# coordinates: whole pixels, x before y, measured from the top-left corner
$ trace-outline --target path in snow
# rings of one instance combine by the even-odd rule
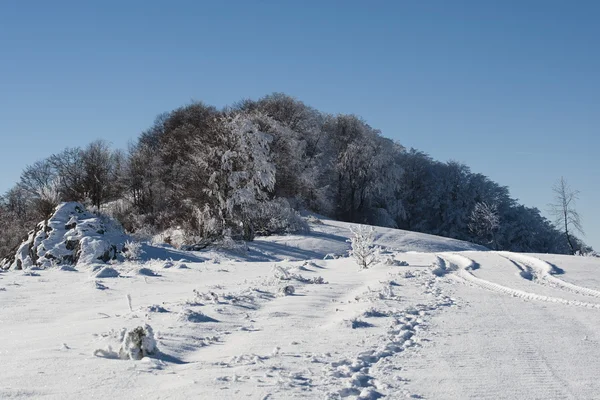
[[[544,281],[548,274],[539,273],[539,268],[533,269],[527,265],[531,269],[526,269],[524,265],[506,257],[506,254],[490,253],[464,253],[460,254],[442,253],[441,257],[449,263],[455,266],[455,277],[480,287],[510,296],[531,300],[546,302],[572,305],[600,309],[600,301],[582,294],[573,290],[566,291],[563,286],[557,287],[535,283]],[[510,254],[510,257],[516,258],[518,256]]]
[[[479,269],[472,271],[459,268],[456,274],[472,284],[457,284],[455,280],[443,278],[448,290],[454,285],[459,302],[465,302],[465,306],[450,313],[441,314],[433,320],[432,329],[438,333],[431,342],[425,343],[420,358],[406,358],[402,375],[411,381],[410,387],[418,387],[425,398],[438,399],[595,399],[598,395],[597,375],[600,371],[600,351],[598,329],[599,309],[573,306],[572,299],[565,303],[548,301],[549,297],[535,290],[554,289],[567,297],[573,293],[530,283],[529,292],[503,285],[518,282],[514,272],[507,269],[485,274],[484,271],[499,267],[504,262],[498,255],[468,254],[482,263]],[[442,255],[452,262],[468,264],[462,255]],[[474,276],[475,275],[501,281],[503,286]]]

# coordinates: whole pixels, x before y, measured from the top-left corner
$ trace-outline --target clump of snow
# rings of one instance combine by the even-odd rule
[[[374,389],[372,388],[364,388],[360,393],[358,397],[358,399],[363,400],[376,400],[381,398],[385,396]]]
[[[46,221],[40,222],[14,254],[0,262],[0,268],[9,269],[47,268],[65,264],[91,264],[99,261],[106,262],[115,258],[122,249],[126,237],[121,228],[109,218],[89,213],[80,203],[72,202],[59,204],[52,216]]]
[[[293,285],[287,285],[281,288],[281,293],[286,296],[294,295],[295,291],[295,289]]]
[[[159,276],[159,274],[153,270],[149,268],[145,267],[142,267],[137,270],[137,273],[140,275],[154,277]]]
[[[390,315],[390,313],[388,312],[384,312],[374,308],[371,308],[363,312],[363,316],[367,318],[377,318],[386,317]]]
[[[449,272],[455,269],[452,265],[448,265],[444,259],[438,256],[436,256],[436,260],[431,265],[433,274],[439,277],[443,277],[445,275]]]
[[[92,287],[99,290],[105,290],[109,288],[100,281],[96,280],[94,281],[92,281]]]
[[[345,322],[351,329],[355,329],[373,327],[373,324],[370,323],[365,321],[358,318],[354,318],[346,321]]]
[[[159,305],[154,304],[156,305],[151,305],[147,307],[146,307],[145,311],[152,313],[165,313],[169,312],[167,309]]]
[[[396,260],[393,255],[386,255],[388,256],[383,256],[380,261],[385,265],[388,266],[409,266],[409,265],[406,261]]]
[[[108,266],[105,266],[95,270],[97,271],[93,276],[98,279],[107,278],[116,278],[120,276],[119,272],[113,268]]]
[[[184,309],[179,313],[178,318],[179,321],[184,322],[200,323],[209,322],[219,322],[213,318],[208,316],[201,312],[188,309]]]
[[[123,338],[119,352],[119,357],[123,359],[140,360],[144,357],[153,354],[157,351],[156,343],[153,330],[150,325],[144,324],[143,326],[139,326],[131,330],[126,331]]]

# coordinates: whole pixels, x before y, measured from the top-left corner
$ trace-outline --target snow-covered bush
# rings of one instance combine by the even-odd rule
[[[215,242],[215,246],[221,249],[235,252],[240,253],[246,253],[248,250],[248,246],[246,242],[242,240],[235,240],[227,233],[223,238]]]
[[[281,294],[285,296],[295,295],[295,289],[293,285],[287,285],[281,288]]]
[[[125,259],[130,260],[139,260],[144,252],[142,249],[142,244],[138,242],[129,240],[124,243],[122,253]]]
[[[282,234],[298,232],[309,232],[308,224],[301,217],[289,204],[286,199],[278,198],[273,200],[259,203],[256,208],[252,219],[255,228],[255,234],[265,236],[277,234]]]
[[[186,233],[179,227],[167,229],[153,236],[151,242],[154,245],[160,245],[167,244],[172,246],[176,248],[180,248],[185,245],[188,244],[186,240]]]
[[[126,238],[119,224],[107,216],[97,215],[86,210],[81,203],[69,202],[58,205],[51,217],[37,224],[34,230],[30,231],[27,238],[14,253],[0,262],[0,268],[9,269],[46,268],[67,264],[94,264],[100,262],[107,262],[116,258]]]
[[[322,220],[313,215],[310,215],[305,218],[305,219],[308,224],[323,225],[323,224]]]
[[[386,255],[381,257],[380,261],[385,265],[390,266],[408,266],[409,264],[405,261],[396,260],[393,255]]]
[[[149,355],[154,354],[157,350],[156,343],[153,330],[150,325],[144,324],[143,326],[139,326],[131,330],[126,331],[123,338],[119,352],[119,358],[126,359],[139,360]]]
[[[290,280],[291,278],[289,271],[280,266],[276,265],[274,265],[272,271],[275,278],[279,280]]]
[[[200,323],[211,322],[218,322],[217,320],[199,311],[195,311],[190,309],[183,309],[178,315],[177,319],[182,322]]]
[[[353,257],[361,269],[366,269],[379,261],[380,248],[374,245],[374,228],[361,225],[355,228],[350,228],[353,236],[347,241],[351,243],[351,248],[349,251],[349,255]]]

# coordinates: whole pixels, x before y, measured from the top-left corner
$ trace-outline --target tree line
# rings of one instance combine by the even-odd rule
[[[114,150],[105,141],[97,140],[83,148],[69,148],[24,168],[18,183],[0,198],[0,255],[7,254],[36,223],[49,217],[57,203],[64,201],[79,201],[100,212],[106,212],[118,219],[127,231],[151,235],[177,227],[184,231],[188,246],[201,246],[223,237],[251,240],[256,236],[297,231],[307,227],[296,211],[307,210],[340,220],[405,229],[475,242],[496,249],[526,252],[571,253],[588,249],[582,241],[570,233],[566,234],[541,215],[538,209],[521,205],[511,197],[507,188],[455,161],[438,162],[422,151],[407,148],[387,138],[356,115],[332,115],[321,112],[285,94],[276,93],[257,100],[244,100],[221,110],[198,101],[163,114],[125,150]]]

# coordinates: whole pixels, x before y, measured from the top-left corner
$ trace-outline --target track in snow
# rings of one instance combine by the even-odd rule
[[[572,292],[593,297],[600,298],[600,291],[576,285],[558,278],[554,275],[557,271],[557,268],[545,261],[531,256],[506,252],[497,253],[512,262],[518,264],[523,265],[536,276],[535,282],[542,284],[548,284],[555,287]]]
[[[450,253],[442,253],[440,258],[451,265],[446,267],[446,270],[456,272],[451,275],[480,287],[496,292],[506,294],[510,296],[531,300],[577,306],[591,308],[600,309],[600,303],[593,303],[567,299],[559,297],[543,295],[509,287],[480,278],[474,275],[471,271],[478,268],[478,264],[472,260],[462,255]],[[564,284],[563,287],[569,283],[556,279]],[[586,289],[574,285],[568,284],[579,289]],[[537,269],[542,270],[541,265],[537,264]],[[527,266],[530,266],[535,263],[530,262]],[[586,290],[594,292],[591,288]],[[551,276],[549,272],[547,276]]]

